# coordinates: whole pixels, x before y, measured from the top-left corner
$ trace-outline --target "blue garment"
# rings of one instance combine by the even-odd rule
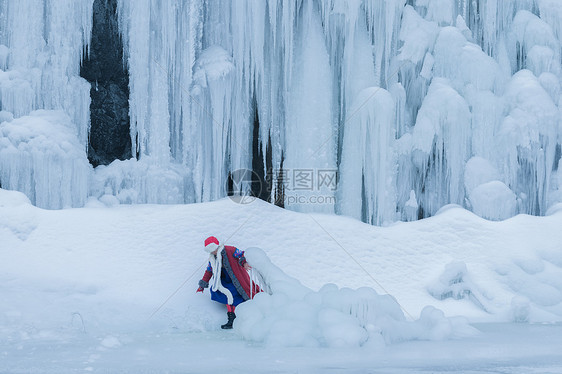
[[[221,274],[221,281],[222,285],[230,291],[233,297],[233,305],[236,306],[243,302],[244,300],[243,298],[237,290],[226,270],[222,269]],[[219,291],[213,291],[211,288],[211,299],[220,303],[224,304],[228,304],[228,300],[226,295]]]

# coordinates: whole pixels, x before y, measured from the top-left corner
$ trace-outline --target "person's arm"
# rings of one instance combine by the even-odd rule
[[[208,283],[212,276],[212,268],[210,263],[209,263],[207,268],[202,279],[199,282],[199,287],[197,291],[198,292],[203,292],[203,290],[209,286],[209,283]]]
[[[250,270],[251,268],[252,267],[248,264],[246,259],[244,255],[244,251],[240,250],[241,249],[236,248],[234,252],[233,256],[238,259],[239,264],[245,268],[246,270]]]

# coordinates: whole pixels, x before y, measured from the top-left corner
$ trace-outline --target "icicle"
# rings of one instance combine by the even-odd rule
[[[556,37],[559,41],[562,40],[562,3],[557,0],[537,0],[540,12],[540,18],[550,25]]]
[[[466,101],[453,89],[445,79],[435,78],[419,112],[413,132],[413,139],[412,152],[414,164],[422,178],[415,182],[419,183],[416,193],[425,214],[433,214],[442,206],[449,203],[463,204],[464,197],[463,174],[465,162],[469,159],[471,153],[470,144],[471,140],[470,125],[471,115]]]
[[[394,83],[389,89],[389,91],[392,95],[395,103],[396,123],[395,132],[396,130],[396,137],[399,138],[408,131],[411,124],[407,122],[406,115],[406,93],[403,87],[400,83]]]
[[[518,212],[530,214],[545,214],[547,207],[547,197],[554,158],[560,119],[559,111],[535,76],[529,70],[522,70],[514,75],[508,86],[505,97],[509,112],[508,116],[504,118],[499,134],[497,147],[504,156],[500,166],[500,170],[507,180],[509,186],[518,196]]]
[[[362,91],[357,97],[350,111],[354,116],[347,126],[344,139],[340,169],[341,183],[338,192],[338,213],[362,219],[366,222],[379,225],[387,221],[393,221],[395,217],[396,196],[395,187],[394,153],[392,147],[394,139],[395,105],[390,93],[379,87],[371,87]]]
[[[437,23],[442,26],[451,25],[453,20],[454,0],[417,0],[415,5],[419,7],[421,6],[425,7],[425,18],[430,21],[433,21]]]
[[[75,1],[71,0],[7,0],[0,4],[2,30],[0,36],[3,71],[0,71],[0,105],[3,111],[9,111],[16,118],[4,124],[3,141],[0,170],[3,187],[24,191],[36,206],[54,209],[84,205],[88,193],[87,186],[90,170],[86,155],[89,126],[90,85],[79,76],[80,64],[90,39],[92,27],[92,0]]]
[[[319,211],[329,213],[334,211],[334,192],[330,185],[321,184],[324,179],[322,172],[329,172],[335,175],[336,169],[336,148],[332,101],[332,85],[328,54],[326,50],[319,18],[313,7],[312,0],[305,0],[303,16],[299,23],[300,36],[297,41],[293,62],[293,74],[290,83],[287,101],[286,126],[286,159],[284,164],[291,177],[287,200],[285,207],[301,211]]]
[[[195,60],[201,48],[203,1],[193,0],[178,3],[172,0],[161,1],[157,0],[118,0],[119,27],[123,38],[125,60],[129,73],[131,135],[132,153],[144,161],[139,165],[124,163],[122,168],[131,167],[130,171],[123,170],[124,175],[132,177],[131,184],[136,185],[135,169],[149,168],[155,179],[147,181],[135,202],[190,202],[199,201],[201,184],[196,181],[198,173],[206,162],[201,162],[202,154],[197,153],[198,147],[197,126],[193,121],[197,114],[210,110],[205,103],[198,102],[191,90]],[[164,183],[170,190],[161,199],[157,195],[162,192],[157,180],[168,173]],[[195,175],[186,183],[188,169]],[[221,108],[229,113],[231,108]],[[206,164],[213,162],[210,157]]]
[[[398,50],[398,35],[400,28],[400,21],[406,0],[390,0],[386,1],[372,0],[366,0],[364,4],[366,15],[367,13],[368,26],[373,46],[374,44],[375,75],[378,81],[378,85],[384,88],[387,87],[388,81],[398,72],[390,70],[391,60],[395,55],[394,51]]]
[[[199,160],[199,166],[194,172],[198,194],[196,197],[197,201],[209,201],[225,196],[226,192],[229,147],[228,142],[232,135],[231,100],[233,96],[234,67],[231,58],[225,50],[215,45],[203,51],[197,60],[194,75],[193,99],[202,104],[193,108],[193,119],[198,125],[195,130],[197,142],[195,151]],[[239,146],[233,143],[232,147]]]
[[[409,198],[406,202],[404,206],[404,216],[403,218],[407,221],[412,221],[417,220],[418,216],[419,205],[417,201],[415,191],[411,189]]]
[[[535,69],[539,68],[542,62],[547,68],[549,64],[549,60],[553,59],[557,65],[556,69],[559,69],[560,53],[560,43],[555,37],[551,27],[546,23],[535,15],[528,11],[522,10],[517,13],[513,21],[510,34],[511,36],[508,40],[508,50],[513,71],[523,69],[528,67],[527,60],[533,47],[542,45],[542,49],[536,49],[531,55],[531,63]],[[552,51],[545,51],[549,49]]]
[[[467,91],[466,100],[471,108],[472,136],[472,154],[478,156],[483,157],[490,160],[494,160],[497,153],[493,143],[501,125],[501,122],[504,116],[505,107],[505,103],[503,99],[495,95],[490,91],[479,91],[471,87]]]

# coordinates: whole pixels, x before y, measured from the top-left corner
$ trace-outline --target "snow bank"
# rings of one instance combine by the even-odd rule
[[[51,335],[54,341],[66,341],[76,335],[100,338],[98,344],[108,336],[115,336],[125,347],[128,342],[120,337],[132,333],[183,334],[197,332],[218,336],[226,315],[224,306],[210,300],[208,293],[194,293],[208,259],[201,246],[205,236],[213,234],[228,238],[227,242],[247,251],[249,261],[261,275],[270,292],[258,295],[254,300],[239,307],[235,327],[248,340],[273,345],[351,346],[376,347],[403,340],[449,338],[464,334],[466,325],[460,320],[443,317],[440,311],[423,307],[432,304],[448,316],[464,316],[472,322],[504,322],[509,321],[550,322],[562,320],[562,254],[560,250],[562,211],[554,209],[546,218],[520,215],[501,222],[487,221],[460,207],[448,206],[433,218],[377,228],[346,217],[302,214],[282,209],[259,200],[249,204],[236,204],[227,199],[211,203],[180,205],[112,205],[112,194],[90,202],[86,208],[61,210],[43,210],[28,204],[25,195],[0,189],[0,334],[19,343],[24,332],[33,341]],[[262,251],[247,249],[257,246],[267,249],[267,257]]]
[[[13,191],[7,190],[0,188],[0,208],[9,208],[18,207],[18,206],[31,204],[29,198],[25,195],[17,191]]]
[[[38,223],[34,211],[36,208],[32,206],[30,200],[22,193],[15,191],[11,191],[0,188],[0,237],[4,234],[12,235],[21,240],[26,240],[29,236],[36,228]],[[2,241],[3,245],[8,245],[7,241]]]
[[[259,272],[268,286],[267,291],[256,295],[253,300],[240,305],[237,309],[237,319],[235,323],[235,331],[245,339],[264,343],[270,346],[310,346],[355,347],[366,345],[375,347],[406,340],[438,340],[474,334],[475,330],[462,318],[445,318],[443,312],[430,306],[424,307],[418,320],[408,322],[396,299],[389,295],[380,295],[371,288],[365,287],[354,290],[349,288],[340,288],[334,284],[326,284],[317,292],[310,290],[272,264],[263,250],[254,247],[247,249],[245,253],[249,263],[254,267],[253,272]]]

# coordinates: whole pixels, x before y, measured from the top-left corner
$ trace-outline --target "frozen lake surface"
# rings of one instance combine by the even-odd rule
[[[326,348],[271,348],[245,342],[232,332],[216,331],[197,333],[184,333],[177,331],[155,334],[125,334],[106,336],[96,336],[78,332],[48,336],[27,335],[26,339],[2,341],[0,345],[1,362],[0,369],[1,373],[161,373],[204,373],[222,371],[233,373],[453,373],[562,373],[562,324],[534,324],[486,323],[473,325],[482,332],[476,337],[446,341],[412,341],[391,345],[378,350],[362,347],[358,349]]]

